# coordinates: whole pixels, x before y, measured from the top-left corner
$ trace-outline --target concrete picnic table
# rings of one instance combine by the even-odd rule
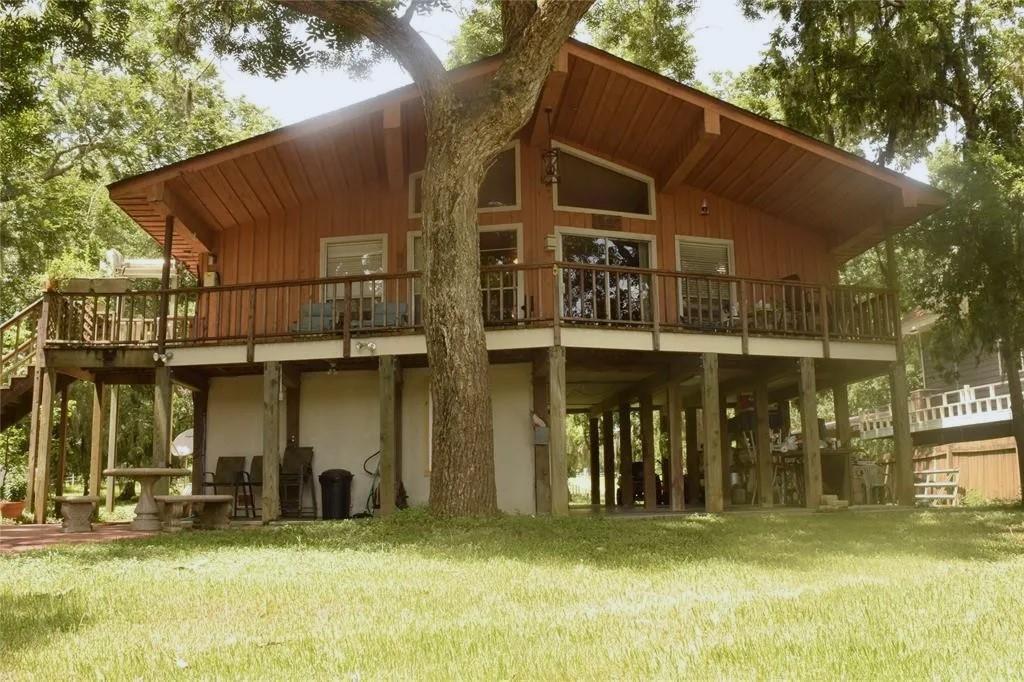
[[[150,467],[152,468],[116,468],[103,470],[103,475],[109,477],[119,477],[130,478],[139,482],[140,486],[139,500],[135,509],[135,517],[131,525],[134,530],[147,531],[159,531],[161,527],[161,522],[158,515],[158,509],[153,490],[156,481],[161,478],[188,476],[191,472],[187,469]]]

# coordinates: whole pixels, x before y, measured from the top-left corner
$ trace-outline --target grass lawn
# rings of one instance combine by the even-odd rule
[[[75,677],[150,678],[168,675],[249,679],[258,677],[603,679],[620,678],[1017,678],[1024,669],[1024,513],[1012,510],[623,519],[528,519],[444,522],[410,511],[388,521],[325,523],[218,532],[190,532],[148,540],[59,548],[0,557],[0,678]]]

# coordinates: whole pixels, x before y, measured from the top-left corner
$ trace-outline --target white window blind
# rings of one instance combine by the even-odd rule
[[[726,276],[732,274],[731,261],[732,242],[727,241],[678,240],[679,268],[681,272],[694,275]],[[731,317],[733,310],[733,286],[729,283],[686,278],[680,282],[680,290],[683,300],[683,309],[692,314],[697,307],[709,315],[712,321],[721,321],[720,318]]]
[[[330,242],[326,245],[325,262],[325,276],[330,277],[355,276],[383,272],[384,268],[383,239],[368,239],[366,240],[350,240],[334,242]]]
[[[712,275],[727,275],[731,274],[730,258],[731,242],[711,242],[679,240],[679,258],[680,270],[685,273]]]

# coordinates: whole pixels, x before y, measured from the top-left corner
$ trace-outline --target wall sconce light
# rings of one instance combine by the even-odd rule
[[[559,175],[558,164],[559,150],[553,144],[551,140],[551,108],[546,108],[545,113],[547,118],[547,122],[549,138],[549,146],[542,153],[543,174],[542,179],[545,184],[550,186],[559,182]]]
[[[552,252],[556,250],[557,242],[557,238],[555,234],[550,234],[545,236],[545,249]]]
[[[710,213],[710,209],[706,198],[702,200],[701,205],[698,213],[702,216],[708,216]]]

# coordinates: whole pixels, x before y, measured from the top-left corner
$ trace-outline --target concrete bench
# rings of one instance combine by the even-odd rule
[[[230,525],[230,516],[233,499],[231,495],[215,495],[159,495],[154,497],[161,509],[161,518],[165,530],[174,531],[182,529],[181,522],[186,506],[192,506],[198,513],[198,521],[196,527],[204,529],[227,529]]]
[[[62,532],[69,533],[84,533],[92,531],[91,518],[96,505],[101,501],[99,496],[62,496],[55,499],[61,504],[62,522]]]

